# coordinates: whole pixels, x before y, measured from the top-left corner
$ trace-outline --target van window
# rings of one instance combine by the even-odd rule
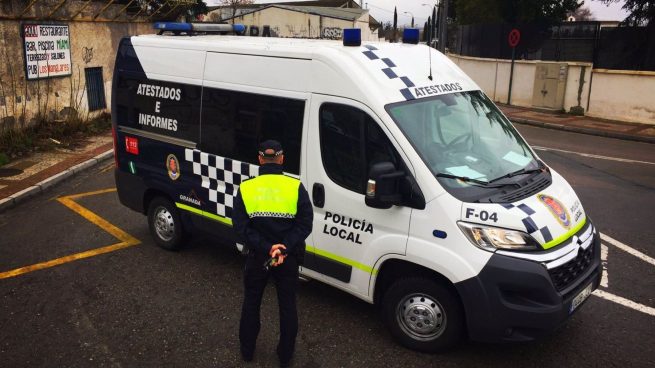
[[[373,164],[386,161],[392,162],[398,169],[400,161],[399,157],[386,135],[372,118],[366,113],[354,107],[332,103],[326,103],[320,107],[320,139],[322,160],[326,171],[331,180],[345,188],[364,195],[368,176],[368,171]]]
[[[465,202],[482,201],[486,202],[503,201],[502,194],[508,194],[510,190],[531,193],[522,185],[527,185],[526,179],[530,178],[536,182],[545,183],[550,180],[550,176],[509,121],[481,91],[453,93],[387,105],[386,109],[428,167],[446,190],[452,195]]]
[[[300,173],[301,140],[305,101],[299,100],[212,88],[205,88],[203,93],[202,130],[200,147],[202,151],[258,165],[257,154],[258,144],[267,139],[274,139],[280,141],[285,151],[284,170],[289,173],[296,174]]]

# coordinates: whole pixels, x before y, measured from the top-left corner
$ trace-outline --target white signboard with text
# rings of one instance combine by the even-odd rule
[[[68,25],[53,25],[23,24],[23,29],[26,69],[27,79],[32,80],[37,79],[71,75],[72,71],[71,62],[69,29]]]

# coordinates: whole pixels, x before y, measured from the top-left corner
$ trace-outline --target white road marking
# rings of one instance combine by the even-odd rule
[[[593,291],[593,295],[601,298],[649,315],[655,316],[655,308],[644,305],[616,295],[600,289]],[[601,239],[606,242],[628,253],[653,265],[655,265],[655,259],[652,258],[624,244],[617,240],[612,238],[605,234],[600,233]],[[601,243],[601,253],[602,273],[600,286],[604,288],[608,288],[608,275],[607,271],[608,257],[609,250],[607,245]]]
[[[600,289],[596,289],[592,294],[603,299],[614,302],[621,305],[652,316],[655,316],[655,308],[654,308],[640,304],[619,296],[612,294]]]
[[[600,284],[601,287],[608,288],[608,277],[607,264],[608,248],[605,244],[601,244],[601,256],[602,270],[602,274]]]
[[[606,242],[617,247],[618,248],[654,266],[655,266],[655,259],[635,249],[628,246],[628,245],[624,244],[617,240],[616,240],[605,234],[601,233],[601,239]]]
[[[620,162],[633,163],[652,165],[655,165],[655,162],[651,162],[635,160],[619,158],[599,155],[578,152],[559,149],[537,146],[532,146],[533,149],[541,151],[551,151],[565,153],[580,155],[580,156],[592,158],[608,160]]]

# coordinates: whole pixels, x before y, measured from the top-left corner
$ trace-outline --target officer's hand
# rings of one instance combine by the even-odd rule
[[[270,256],[276,258],[277,260],[278,261],[274,261],[272,265],[273,267],[281,265],[284,261],[285,255],[282,255],[282,249],[286,250],[286,246],[282,244],[276,244],[271,247]]]

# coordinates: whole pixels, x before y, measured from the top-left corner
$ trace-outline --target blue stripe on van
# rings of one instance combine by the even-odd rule
[[[522,221],[525,227],[526,227],[526,231],[529,233],[533,233],[538,230],[538,228],[535,223],[530,217],[525,217],[527,218],[522,219]]]
[[[386,74],[387,77],[391,79],[398,78],[398,75],[390,68],[386,68],[381,70]]]
[[[371,45],[362,45],[366,50],[361,52],[370,60],[376,60],[380,59],[384,62],[387,67],[380,70],[390,79],[394,79],[399,78],[398,74],[391,68],[396,68],[396,65],[391,59],[387,58],[379,58],[381,57],[374,52],[379,50]],[[400,78],[407,88],[400,89],[399,91],[406,100],[413,100],[416,98],[412,93],[409,88],[416,86],[407,76],[400,76]]]
[[[546,243],[550,242],[553,239],[551,234],[548,228],[546,227],[544,227],[540,229],[540,231],[544,239],[544,242]]]
[[[383,58],[381,59],[388,67],[392,68],[397,66],[388,58]]]
[[[407,87],[414,87],[415,85],[408,77],[404,76],[400,78],[403,81]]]
[[[403,88],[405,89],[401,89],[400,91],[404,98],[409,101],[410,100],[414,100],[415,98],[409,89],[410,88]]]
[[[367,56],[370,60],[375,60],[380,58],[376,55],[376,54],[371,51],[364,51],[363,54]]]

